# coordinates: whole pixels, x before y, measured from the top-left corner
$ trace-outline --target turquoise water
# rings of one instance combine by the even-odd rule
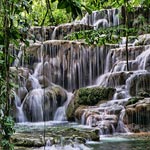
[[[144,140],[140,139],[142,140],[131,139],[119,137],[103,137],[100,142],[89,142],[88,145],[94,149],[92,150],[150,150],[150,141],[148,140]]]

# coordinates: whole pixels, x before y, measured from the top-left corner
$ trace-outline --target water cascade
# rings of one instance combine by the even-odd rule
[[[146,45],[136,46],[139,41],[130,43],[129,52],[129,72],[126,68],[126,53],[123,41],[121,46],[115,45],[107,45],[99,47],[97,46],[89,46],[82,42],[63,40],[64,36],[71,32],[89,29],[97,29],[100,27],[108,27],[118,25],[120,22],[118,15],[121,11],[117,9],[108,9],[100,12],[96,11],[90,15],[86,15],[81,21],[70,24],[61,25],[57,27],[49,27],[45,28],[37,27],[31,28],[30,32],[35,36],[35,43],[31,44],[27,51],[29,55],[28,62],[25,63],[24,68],[20,71],[21,77],[19,78],[20,84],[20,92],[22,88],[21,96],[18,91],[15,98],[16,102],[15,104],[16,110],[16,121],[20,122],[27,121],[35,122],[39,121],[58,120],[66,120],[65,110],[70,102],[72,94],[66,92],[66,90],[70,92],[85,86],[94,87],[98,86],[103,87],[111,87],[116,89],[113,99],[95,106],[91,106],[84,108],[79,118],[76,118],[81,124],[99,128],[101,134],[108,134],[116,132],[128,132],[128,123],[138,123],[139,121],[132,121],[129,114],[135,110],[128,108],[126,114],[126,105],[130,97],[137,96],[140,91],[146,91],[150,90],[150,72],[149,74],[150,66],[150,47],[147,42]],[[49,144],[48,147],[52,147]],[[135,111],[135,115],[137,115]]]

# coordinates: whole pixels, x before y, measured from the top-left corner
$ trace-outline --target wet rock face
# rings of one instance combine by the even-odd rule
[[[142,91],[146,91],[150,89],[150,75],[147,71],[147,73],[145,72],[144,74],[144,72],[140,74],[136,74],[132,76],[131,77],[128,84],[129,91],[131,96],[135,96]]]
[[[129,78],[132,73],[133,72],[126,72],[120,71],[118,72],[113,72],[107,75],[109,76],[106,77],[105,86],[107,87],[111,87],[116,88],[114,87],[125,85],[126,84],[126,80]]]
[[[136,132],[145,131],[147,130],[145,129],[147,128],[148,131],[149,129],[147,127],[149,127],[150,123],[150,98],[143,98],[145,99],[137,100],[139,101],[135,103],[130,105],[126,106],[126,114],[124,120],[124,121],[129,127],[130,131]]]
[[[135,45],[150,45],[150,34],[143,34],[145,35],[141,35],[137,38],[139,39],[135,42]]]
[[[90,127],[97,128],[100,130],[100,134],[112,134],[116,131],[118,126],[119,116],[121,112],[122,108],[120,110],[116,111],[109,112],[109,110],[111,107],[107,109],[108,108],[103,108],[104,110],[101,109],[97,106],[92,106],[86,107],[80,106],[80,108],[79,106],[75,112],[76,121],[80,122],[81,124],[86,125]],[[115,107],[117,106],[112,106],[114,109],[115,111]]]

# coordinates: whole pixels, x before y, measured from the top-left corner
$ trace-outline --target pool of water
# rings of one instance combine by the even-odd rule
[[[100,142],[88,142],[87,144],[94,150],[150,150],[150,141],[148,140],[137,139],[139,140],[135,139],[137,138],[132,139],[127,137],[126,138],[117,136],[110,136],[112,137],[108,136],[110,137],[102,137]]]

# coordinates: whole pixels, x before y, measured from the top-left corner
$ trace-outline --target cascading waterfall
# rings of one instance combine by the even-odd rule
[[[45,28],[32,28],[30,32],[35,34],[36,40],[45,42],[38,42],[31,45],[27,50],[30,55],[29,58],[29,62],[32,62],[32,65],[26,64],[28,67],[28,72],[27,74],[24,68],[22,72],[24,78],[19,79],[20,81],[21,88],[24,88],[20,96],[17,92],[15,107],[16,105],[16,121],[20,122],[29,121],[35,122],[40,121],[58,120],[62,121],[66,120],[65,111],[71,99],[72,93],[68,93],[64,89],[70,92],[82,87],[89,86],[114,87],[116,90],[112,100],[94,107],[91,107],[84,109],[80,122],[85,125],[89,125],[91,127],[98,127],[100,131],[100,134],[108,134],[116,132],[128,132],[128,128],[124,123],[124,119],[126,114],[125,105],[129,98],[138,94],[140,90],[149,90],[150,80],[149,66],[150,48],[149,46],[136,46],[135,42],[130,43],[129,52],[129,67],[130,71],[127,72],[124,42],[125,42],[124,37],[120,46],[112,45],[100,46],[102,47],[94,46],[89,46],[81,42],[62,40],[64,36],[73,31],[79,31],[85,29],[97,29],[100,27],[108,27],[120,24],[119,14],[121,10],[115,9],[109,9],[101,12],[95,11],[91,15],[87,15],[80,21],[78,23],[62,25],[57,27]],[[49,144],[48,147],[52,147]]]
[[[27,120],[23,111],[20,99],[15,93],[15,102],[16,112],[15,116],[16,114],[16,122],[26,122]]]

